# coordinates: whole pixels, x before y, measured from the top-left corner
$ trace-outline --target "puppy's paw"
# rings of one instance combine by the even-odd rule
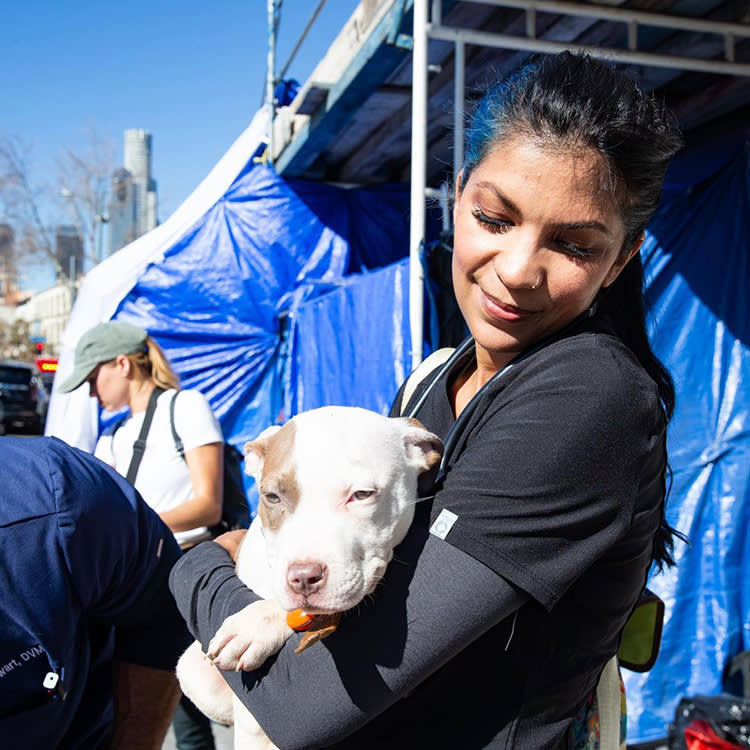
[[[218,669],[229,671],[254,670],[261,666],[268,657],[278,652],[293,632],[286,623],[286,612],[273,600],[263,600],[253,603],[226,619],[209,644],[206,655]]]

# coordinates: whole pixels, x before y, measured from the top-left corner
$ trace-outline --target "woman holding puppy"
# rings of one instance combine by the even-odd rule
[[[453,284],[472,339],[410,398],[406,409],[446,442],[447,458],[416,519],[372,601],[345,616],[335,634],[302,656],[294,656],[294,641],[258,672],[224,676],[279,748],[566,748],[572,746],[571,734],[619,640],[652,563],[671,563],[672,531],[665,521],[666,427],[675,400],[671,379],[650,348],[645,330],[639,250],[646,224],[658,206],[664,173],[682,141],[669,116],[630,80],[591,58],[566,53],[532,64],[488,92],[477,108],[467,141],[466,162],[455,186]],[[172,589],[193,633],[206,645],[225,617],[257,599],[234,578],[229,552],[237,540],[232,537],[197,548],[173,569]],[[398,396],[393,414],[404,411]]]

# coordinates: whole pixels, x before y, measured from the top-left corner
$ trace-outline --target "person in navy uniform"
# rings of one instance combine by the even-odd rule
[[[125,479],[97,459],[54,438],[0,438],[0,484],[4,498],[0,506],[0,736],[3,748],[93,750],[101,748],[161,748],[180,692],[173,669],[180,654],[191,640],[168,588],[168,574],[181,553],[172,533]]]

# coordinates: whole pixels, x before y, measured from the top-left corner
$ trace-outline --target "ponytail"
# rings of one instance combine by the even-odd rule
[[[133,353],[126,355],[133,365],[138,368],[141,372],[157,386],[166,389],[174,389],[179,390],[180,386],[179,378],[171,367],[167,358],[160,346],[152,337],[148,336],[145,343],[145,351]]]
[[[654,353],[647,335],[643,297],[643,268],[640,253],[636,253],[625,266],[611,286],[601,290],[598,306],[599,311],[610,320],[623,342],[628,347],[657,386],[661,406],[666,422],[671,419],[675,404],[675,390],[673,381],[668,371]],[[675,537],[687,542],[686,537],[668,524],[663,509],[661,523],[654,541],[653,559],[658,567],[674,565],[673,549]],[[667,466],[665,497],[668,493],[672,478],[671,469]]]

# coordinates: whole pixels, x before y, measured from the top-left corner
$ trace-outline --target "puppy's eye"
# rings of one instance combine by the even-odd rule
[[[360,490],[353,492],[349,499],[351,501],[363,501],[372,498],[376,494],[376,490],[372,489],[366,490]]]
[[[263,497],[264,501],[270,504],[277,504],[280,502],[280,498],[277,494],[269,492],[265,492],[267,493],[263,493]]]

